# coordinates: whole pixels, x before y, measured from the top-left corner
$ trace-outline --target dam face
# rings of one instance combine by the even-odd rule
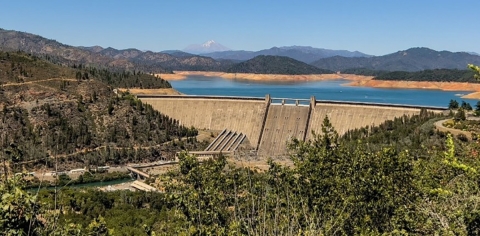
[[[198,129],[221,130],[226,128],[230,130],[237,131],[245,134],[252,145],[256,146],[258,142],[263,122],[269,103],[264,99],[259,98],[253,99],[244,99],[226,98],[220,99],[204,97],[174,96],[136,96],[146,103],[152,105],[153,108],[170,117],[179,121],[183,125],[189,127],[193,126]]]
[[[419,108],[400,107],[372,105],[358,104],[347,104],[318,102],[313,107],[310,122],[310,128],[308,128],[316,133],[321,133],[322,124],[325,116],[328,116],[333,126],[340,135],[345,133],[350,130],[367,126],[371,126],[378,125],[387,120],[392,120],[396,117],[400,117],[404,115],[410,116],[419,114],[421,109]],[[311,132],[307,132],[307,139],[311,138]]]
[[[408,116],[419,114],[422,108],[435,112],[443,112],[447,109],[434,107],[421,107],[397,105],[358,103],[351,102],[317,101],[313,97],[309,100],[295,99],[273,99],[268,95],[264,98],[221,97],[205,96],[175,96],[153,95],[138,95],[137,97],[144,102],[151,105],[155,109],[172,118],[178,120],[180,124],[188,127],[193,126],[199,129],[222,130],[226,129],[245,134],[251,145],[256,149],[259,156],[269,156],[274,157],[287,155],[287,142],[293,138],[304,141],[312,138],[311,131],[321,134],[321,127],[325,116],[329,117],[331,123],[340,135],[350,130],[367,126],[378,125],[387,120],[406,115]],[[272,104],[272,100],[282,102]]]

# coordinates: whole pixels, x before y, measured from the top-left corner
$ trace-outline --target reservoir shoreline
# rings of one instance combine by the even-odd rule
[[[373,80],[374,76],[367,76],[348,74],[323,74],[301,75],[289,75],[267,74],[239,73],[211,72],[201,71],[175,71],[174,74],[155,74],[168,81],[182,80],[192,76],[219,77],[231,80],[244,80],[270,82],[307,82],[346,79],[350,81],[342,85],[345,86],[366,87],[379,88],[406,89],[419,89],[432,90],[455,91],[465,91],[472,92],[461,97],[461,98],[472,99],[480,99],[480,84],[460,82],[408,81]]]

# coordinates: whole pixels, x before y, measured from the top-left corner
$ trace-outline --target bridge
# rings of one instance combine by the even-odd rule
[[[367,126],[378,125],[387,120],[391,120],[397,117],[417,115],[423,109],[433,112],[445,112],[447,108],[374,103],[352,102],[317,100],[313,96],[309,99],[271,98],[269,94],[264,98],[250,97],[207,96],[160,95],[136,95],[140,100],[151,105],[155,109],[189,127],[193,126],[198,129],[219,130],[229,129],[229,134],[221,133],[222,139],[210,146],[206,151],[227,151],[246,139],[259,156],[284,156],[287,152],[286,142],[294,138],[305,141],[312,138],[311,131],[321,134],[321,128],[324,118],[328,116],[332,124],[340,135],[350,130]]]
[[[132,175],[138,179],[144,178],[145,179],[150,177],[150,175],[142,171],[132,167],[128,166],[126,168]]]
[[[132,182],[130,186],[138,190],[148,192],[157,192],[159,191],[155,188],[145,183],[141,182],[137,180],[137,181]]]

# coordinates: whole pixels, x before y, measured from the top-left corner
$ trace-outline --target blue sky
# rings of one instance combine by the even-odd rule
[[[191,44],[201,43],[212,39],[234,50],[259,50],[277,46],[285,46],[298,45],[332,49],[356,50],[373,55],[382,55],[414,47],[427,47],[437,50],[480,52],[480,0],[335,0],[328,1],[236,0],[211,1],[207,0],[181,1],[129,1],[95,0],[71,1],[59,0],[33,1],[11,0],[0,3],[0,28],[29,32],[67,44],[77,46],[110,46],[118,49],[133,48],[156,51],[175,49],[182,49]]]

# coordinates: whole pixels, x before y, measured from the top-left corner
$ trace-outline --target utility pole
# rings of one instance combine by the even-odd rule
[[[57,130],[57,133],[56,148],[54,156],[55,160],[55,197],[54,195],[55,201],[55,214],[57,214],[57,193],[58,175],[58,160],[57,156],[58,154],[58,150],[59,134]],[[56,225],[58,217],[59,214],[55,217],[54,228],[56,228]]]
[[[6,160],[5,153],[3,150],[1,156],[2,154],[3,164],[4,178],[5,184],[7,181],[7,171]],[[3,117],[2,119],[2,133],[1,131],[2,136],[1,141],[1,145],[4,146],[5,144],[5,133],[7,132],[4,132],[5,126],[5,121]],[[6,109],[5,106],[4,109]],[[5,114],[4,115],[5,117]]]

